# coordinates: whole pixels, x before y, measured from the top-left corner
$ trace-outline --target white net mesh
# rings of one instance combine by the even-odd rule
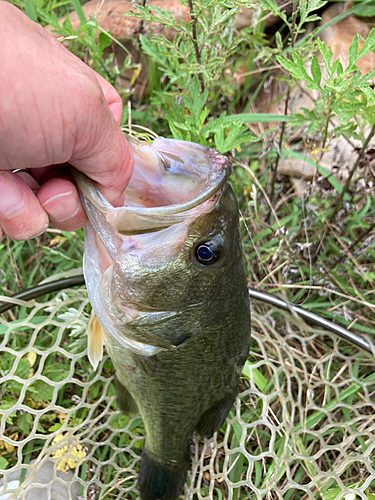
[[[191,448],[193,459],[184,494],[186,499],[321,499],[369,499],[375,491],[375,419],[374,415],[375,383],[374,358],[330,333],[309,327],[296,317],[253,301],[251,351],[241,379],[241,392],[225,424],[211,441],[195,440]],[[88,300],[84,289],[76,291],[61,292],[53,299],[17,313],[22,319],[0,319],[0,414],[0,496],[2,500],[21,499],[138,499],[137,472],[144,439],[144,427],[140,418],[129,418],[118,413],[115,401],[112,364],[107,356],[94,373],[87,361],[85,330],[88,319]]]

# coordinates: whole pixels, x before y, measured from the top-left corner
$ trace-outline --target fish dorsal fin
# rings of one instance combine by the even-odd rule
[[[88,357],[90,362],[94,369],[97,369],[99,363],[102,359],[103,355],[104,335],[103,328],[100,323],[93,310],[92,309],[88,325],[87,331],[88,339]]]

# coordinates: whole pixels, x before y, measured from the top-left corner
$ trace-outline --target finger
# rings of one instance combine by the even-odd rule
[[[99,94],[94,92],[90,94],[90,106],[81,117],[84,122],[78,130],[74,150],[69,162],[97,182],[102,193],[113,205],[118,206],[122,204],[124,199],[124,191],[132,175],[134,162],[133,153],[123,133],[118,125],[122,116],[122,104],[121,99],[114,88],[100,76],[95,73],[95,78],[98,85]]]
[[[124,191],[132,175],[134,166],[134,159],[132,151],[124,135],[113,118],[95,122],[96,130],[90,130],[91,141],[89,146],[82,151],[73,154],[70,163],[83,172],[98,183],[100,190],[107,200],[115,206],[121,206],[124,200]]]
[[[55,177],[67,179],[72,180],[71,172],[70,171],[70,167],[68,163],[53,165],[45,167],[33,168],[29,169],[30,173],[33,177],[40,185],[50,179]]]
[[[26,240],[37,236],[43,233],[48,227],[48,216],[41,206],[38,200],[28,185],[17,175],[9,172],[0,172],[0,226],[4,234],[10,238],[16,240]]]
[[[113,86],[102,77],[99,74],[95,73],[95,77],[96,76],[101,87],[106,101],[117,123],[120,124],[121,122],[123,111],[123,106],[121,98]]]
[[[44,183],[39,190],[37,195],[42,207],[47,213],[52,224],[61,230],[72,231],[80,228],[86,224],[87,218],[80,201],[76,187],[70,180],[59,178],[53,178]]]
[[[15,174],[27,184],[33,192],[35,195],[41,186],[39,184],[33,176],[29,173],[25,171],[19,171],[15,173]]]

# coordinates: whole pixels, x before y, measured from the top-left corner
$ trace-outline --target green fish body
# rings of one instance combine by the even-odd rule
[[[190,461],[189,443],[195,430],[203,437],[210,437],[222,425],[238,393],[239,376],[248,354],[250,335],[249,301],[238,230],[238,206],[228,179],[230,168],[227,159],[215,151],[195,144],[158,138],[151,144],[134,144],[135,172],[126,193],[125,207],[112,208],[98,192],[92,182],[80,174],[76,176],[84,206],[90,220],[85,229],[85,274],[89,296],[96,314],[104,330],[104,342],[115,367],[117,399],[120,410],[129,415],[141,414],[146,430],[146,443],[143,451],[138,482],[142,500],[174,500],[182,491]]]

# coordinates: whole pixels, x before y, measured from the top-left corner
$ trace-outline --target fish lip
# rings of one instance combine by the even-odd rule
[[[209,163],[209,170],[204,188],[197,196],[185,202],[179,204],[175,204],[159,207],[151,207],[131,206],[115,207],[110,204],[102,194],[94,181],[89,178],[83,173],[72,168],[72,173],[83,195],[99,210],[103,213],[115,212],[120,213],[124,216],[128,215],[153,217],[174,215],[186,212],[202,204],[214,196],[226,183],[231,173],[231,165],[228,159],[215,150],[207,147],[207,152]],[[163,157],[162,152],[156,151],[162,159]]]

